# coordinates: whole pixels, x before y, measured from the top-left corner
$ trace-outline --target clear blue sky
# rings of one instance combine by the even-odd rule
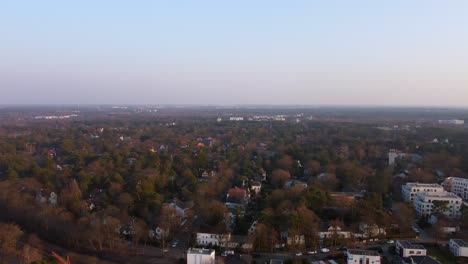
[[[437,105],[468,106],[468,1],[395,0],[387,1],[333,1],[273,1],[231,1],[83,0],[76,1],[22,0],[2,0],[0,4],[0,104],[29,104],[121,103],[136,104],[306,104]]]

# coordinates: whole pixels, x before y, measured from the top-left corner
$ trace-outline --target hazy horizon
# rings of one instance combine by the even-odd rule
[[[423,107],[468,107],[468,15],[468,1],[393,1],[386,3],[371,1],[328,1],[324,2],[300,1],[289,3],[278,1],[238,1],[231,3],[212,1],[163,2],[149,1],[85,1],[80,2],[44,1],[3,1],[0,5],[0,32],[2,39],[0,50],[0,105],[145,105],[280,106]]]

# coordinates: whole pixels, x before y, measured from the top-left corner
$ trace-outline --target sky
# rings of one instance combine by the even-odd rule
[[[185,1],[166,0],[82,0],[78,1],[48,0],[1,0],[0,8],[0,104],[174,104],[227,105],[251,104],[284,105],[348,105],[447,106],[468,107],[468,0],[403,0],[381,1],[294,0],[288,1],[264,0],[209,1],[201,0]]]

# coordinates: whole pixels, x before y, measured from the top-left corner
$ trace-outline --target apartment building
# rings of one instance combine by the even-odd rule
[[[463,199],[468,201],[468,179],[455,177],[448,177],[450,178],[446,178],[442,184],[446,191],[451,192],[457,195]]]
[[[463,201],[460,197],[452,193],[448,192],[423,192],[415,194],[414,203],[414,207],[418,216],[428,216],[435,212],[440,212],[451,218],[457,218],[461,217],[461,209]]]
[[[413,183],[406,183],[406,184],[402,186],[402,194],[404,201],[408,202],[412,202],[417,193],[441,193],[445,192],[443,187],[441,185],[432,183],[428,184],[429,183],[417,183],[411,182]]]

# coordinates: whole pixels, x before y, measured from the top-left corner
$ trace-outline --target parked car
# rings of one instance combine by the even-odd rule
[[[308,253],[306,254],[311,255],[317,254],[317,251],[315,250],[311,251],[306,252]]]
[[[393,240],[389,240],[385,243],[389,244],[393,244],[396,242]]]
[[[302,252],[298,252],[297,251],[296,256],[302,256]]]
[[[331,251],[327,248],[322,248],[319,250],[323,253],[327,253]]]

